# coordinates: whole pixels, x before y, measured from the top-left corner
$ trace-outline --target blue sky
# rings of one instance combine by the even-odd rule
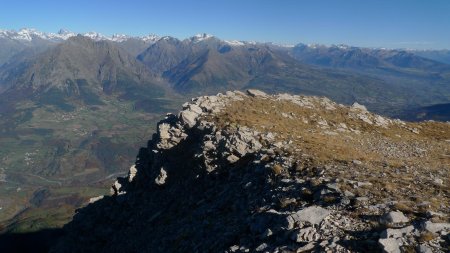
[[[48,32],[57,32],[61,27],[77,32],[95,31],[108,35],[115,33],[123,33],[133,35],[145,35],[151,33],[174,36],[182,39],[198,33],[206,32],[223,39],[266,41],[285,44],[307,43],[344,44],[373,47],[435,49],[450,48],[450,1],[446,0],[314,0],[305,1],[299,0],[200,0],[196,1],[182,0],[151,1],[137,0],[120,1],[116,0],[92,0],[52,1],[46,0],[34,1],[12,0],[2,1],[0,11],[0,29],[17,29],[29,27]]]

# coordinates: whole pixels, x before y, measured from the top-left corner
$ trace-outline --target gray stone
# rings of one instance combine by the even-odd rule
[[[380,236],[383,238],[396,238],[405,237],[405,236],[413,233],[414,229],[415,228],[411,225],[406,227],[398,229],[392,229],[390,228],[383,231]]]
[[[378,126],[386,128],[390,123],[391,122],[387,119],[381,116],[377,115],[375,118],[375,124]]]
[[[422,244],[422,246],[421,244],[418,248],[418,252],[421,253],[433,253],[432,249],[427,246]]]
[[[269,229],[265,229],[267,230],[263,233],[263,237],[270,237],[272,234],[273,236],[273,234],[272,230],[268,228]]]
[[[169,139],[171,137],[169,133],[170,125],[166,123],[162,123],[158,125],[158,131],[160,139]]]
[[[132,165],[129,170],[128,175],[128,181],[131,182],[132,182],[135,177],[137,173],[137,169],[135,165]]]
[[[319,223],[328,216],[331,212],[328,210],[318,206],[312,206],[305,208],[291,215],[292,218],[294,222],[305,221],[303,222],[308,222],[315,225],[316,224],[321,224]]]
[[[293,215],[290,215],[286,217],[287,229],[291,230],[292,229],[295,227],[295,222],[296,222],[292,216]]]
[[[227,158],[227,161],[230,163],[234,163],[238,161],[239,159],[240,158],[236,156],[232,154],[233,155],[229,155]]]
[[[253,97],[267,97],[267,94],[264,92],[259,90],[253,89],[248,89],[247,92],[247,94]]]
[[[237,252],[239,250],[239,246],[237,245],[233,245],[235,246],[231,246],[230,249],[231,252]]]
[[[360,165],[363,163],[359,160],[353,160],[352,163],[356,165]]]
[[[304,252],[308,252],[315,248],[315,245],[317,245],[313,242],[311,242],[306,245],[301,247],[296,250],[297,253]]]
[[[340,190],[339,187],[337,183],[329,183],[328,185],[327,183],[327,188],[328,188],[337,192],[341,191]]]
[[[293,234],[291,239],[295,240],[297,242],[307,242],[316,241],[320,239],[321,237],[319,233],[317,233],[316,229],[312,227],[307,227],[297,231]]]
[[[381,217],[380,222],[383,224],[394,224],[405,223],[409,222],[409,220],[402,212],[398,211],[392,211],[386,214]]]
[[[111,189],[111,194],[116,195],[120,195],[124,193],[121,189],[122,187],[122,186],[117,179],[112,186]]]
[[[356,197],[355,200],[355,204],[359,206],[366,205],[368,204],[369,198],[367,197]]]
[[[379,239],[378,243],[379,243],[385,253],[401,253],[399,245],[396,239],[392,238],[387,238],[389,239]]]
[[[363,187],[372,186],[373,184],[369,182],[358,182],[356,183],[357,187]]]
[[[367,111],[367,108],[363,105],[360,104],[356,102],[354,102],[351,107],[351,109],[354,109],[363,111]]]
[[[430,221],[426,221],[424,225],[424,229],[425,229],[433,233],[435,233],[446,230],[450,230],[450,223],[433,223]]]
[[[446,214],[439,212],[429,211],[428,210],[426,214],[428,218],[429,217],[445,217],[446,215]]]
[[[155,178],[155,182],[157,185],[161,185],[165,184],[167,177],[167,173],[164,169],[164,168],[161,167],[160,172],[156,179]]]
[[[257,247],[256,250],[258,252],[264,251],[268,246],[266,243],[263,243]]]
[[[100,196],[90,198],[89,201],[90,204],[95,202],[104,198],[104,195],[100,195]]]
[[[198,105],[194,104],[190,104],[189,106],[189,110],[197,114],[201,114],[203,111]]]
[[[196,120],[198,116],[198,114],[194,112],[186,110],[180,113],[180,117],[183,123],[189,128],[191,128],[196,125]]]
[[[351,192],[346,190],[345,192],[344,190],[344,194],[343,192],[344,196],[351,198],[356,197],[354,196],[356,195]]]
[[[205,140],[204,145],[205,150],[214,150],[216,148],[213,142],[211,141],[206,141]]]
[[[433,182],[435,185],[443,185],[444,180],[443,182],[443,180],[439,178],[435,178]]]

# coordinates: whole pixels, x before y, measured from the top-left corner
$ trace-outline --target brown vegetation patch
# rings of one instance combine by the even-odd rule
[[[212,119],[221,128],[245,126],[258,130],[262,134],[272,133],[276,136],[274,142],[283,142],[282,149],[298,159],[297,170],[302,170],[304,161],[308,166],[327,166],[324,175],[341,181],[340,187],[345,188],[357,195],[369,197],[371,203],[395,203],[395,208],[408,213],[417,213],[432,210],[449,213],[450,176],[450,124],[437,122],[414,123],[395,121],[385,127],[367,123],[355,116],[355,110],[348,107],[334,104],[335,109],[326,109],[319,98],[314,100],[313,106],[301,106],[287,100],[279,100],[254,97],[239,101],[234,101]],[[367,182],[369,186],[357,187],[346,186],[348,181]],[[310,157],[307,163],[305,157]]]

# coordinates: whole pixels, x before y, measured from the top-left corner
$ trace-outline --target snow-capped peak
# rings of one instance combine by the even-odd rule
[[[231,46],[244,46],[245,44],[244,42],[236,40],[230,40],[232,41],[225,40],[225,43],[229,44]]]
[[[68,39],[69,38],[77,35],[77,34],[68,30],[64,29],[60,29],[57,34],[55,34],[49,33],[52,35],[56,35],[53,37],[58,38],[64,40]]]
[[[12,39],[12,40],[27,41],[29,42],[37,38],[47,40],[58,41],[68,39],[69,37],[76,36],[76,34],[62,29],[57,33],[46,33],[30,28],[23,28],[18,31],[12,30],[1,30],[0,33],[0,37]]]
[[[127,40],[131,38],[132,37],[124,34],[113,34],[111,38],[112,41],[118,42],[122,42]]]
[[[161,37],[157,35],[153,34],[149,34],[149,35],[142,37],[141,38],[143,41],[147,43],[148,42],[155,42],[159,40],[160,38],[161,40]]]
[[[198,42],[209,39],[215,37],[212,35],[204,33],[199,33],[201,34],[197,34],[190,38],[191,41]]]
[[[25,41],[30,42],[36,38],[58,42],[58,41],[62,41],[78,35],[77,33],[72,32],[65,29],[61,29],[56,33],[49,33],[41,32],[35,29],[27,28],[23,28],[18,31],[12,30],[0,30],[0,38],[8,38],[14,40]],[[88,32],[80,35],[85,36],[97,41],[105,40],[117,42],[122,42],[132,38],[140,39],[147,43],[155,42],[161,38],[157,35],[151,34],[146,36],[140,37],[133,37],[128,35],[120,34],[115,34],[109,37],[97,32]]]
[[[43,36],[44,34],[34,29],[24,28],[23,28],[16,32],[14,31],[6,31],[10,38],[11,37],[13,39],[20,40],[31,41],[32,40],[34,36],[39,37]]]
[[[83,36],[88,37],[92,39],[97,41],[104,40],[110,40],[112,39],[105,36],[100,33],[96,32],[86,32],[88,33],[84,33]]]

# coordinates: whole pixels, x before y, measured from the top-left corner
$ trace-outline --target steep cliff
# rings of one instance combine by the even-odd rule
[[[183,105],[183,110],[177,115],[170,114],[158,124],[158,131],[138,155],[126,178],[119,178],[112,187],[111,195],[92,199],[92,203],[78,211],[72,222],[65,226],[66,235],[52,251],[57,252],[312,252],[398,252],[412,250],[443,252],[449,249],[449,220],[450,124],[433,122],[411,123],[385,118],[368,112],[364,106],[358,104],[348,107],[333,102],[325,98],[297,96],[287,94],[269,95],[257,90],[248,90],[246,94],[235,91],[215,96],[199,97]]]

